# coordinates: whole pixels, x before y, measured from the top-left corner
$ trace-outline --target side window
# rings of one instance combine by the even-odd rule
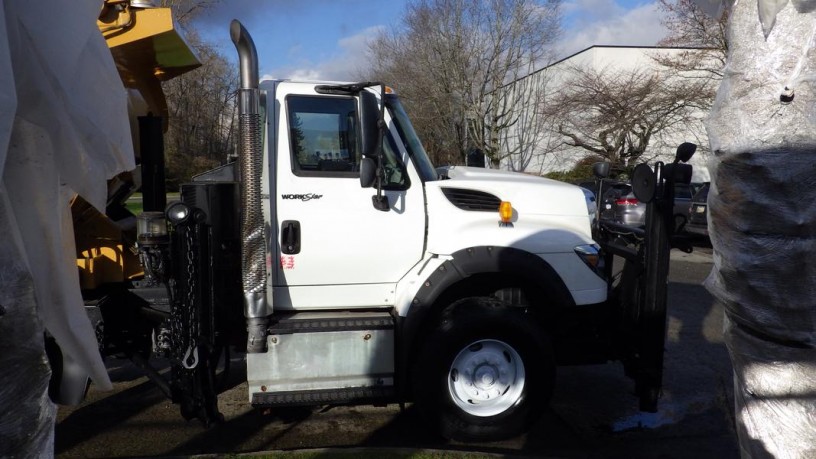
[[[405,190],[410,187],[410,183],[407,172],[403,163],[400,159],[399,151],[396,146],[395,141],[389,131],[383,144],[383,175],[384,177],[383,188],[387,190]]]
[[[674,189],[675,191],[675,198],[688,199],[692,199],[691,186],[684,184],[676,184]]]
[[[288,117],[293,173],[299,176],[342,177],[358,177],[360,156],[358,152],[357,135],[357,121],[356,102],[354,98],[307,96],[288,96],[287,101]]]

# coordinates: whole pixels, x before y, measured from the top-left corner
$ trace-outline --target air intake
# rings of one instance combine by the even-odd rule
[[[453,188],[442,188],[442,191],[449,201],[458,208],[469,211],[498,211],[501,201],[498,197],[488,193],[474,190]]]

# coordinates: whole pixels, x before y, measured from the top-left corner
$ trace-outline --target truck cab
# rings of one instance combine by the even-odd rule
[[[393,307],[404,317],[426,274],[459,252],[489,246],[497,254],[508,248],[533,255],[556,272],[558,285],[550,287],[543,278],[532,288],[568,290],[570,304],[602,303],[606,299],[607,283],[581,258],[585,252],[593,250],[590,221],[583,193],[578,187],[523,174],[457,166],[437,173],[417,137],[397,95],[389,89],[382,96],[375,85],[356,94],[340,95],[326,83],[300,83],[285,81],[265,81],[260,86],[267,102],[265,125],[264,172],[264,219],[270,229],[269,254],[276,262],[271,265],[268,299],[276,311]],[[368,98],[376,111],[377,104],[385,103],[385,129],[379,161],[381,165],[377,184],[360,184],[360,170],[365,156],[357,139],[360,121],[368,116],[362,103]],[[379,188],[385,204],[380,210],[372,204],[373,188]],[[504,221],[499,212],[504,202],[510,216]]]

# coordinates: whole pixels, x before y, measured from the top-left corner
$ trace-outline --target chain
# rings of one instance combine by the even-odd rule
[[[197,255],[194,249],[194,234],[197,233],[198,226],[194,224],[187,228],[185,240],[187,263],[187,292],[185,310],[186,316],[187,340],[187,349],[182,359],[182,365],[188,369],[192,369],[196,367],[198,363],[198,355],[196,331],[197,322],[195,317],[196,301],[195,295],[197,283],[196,284]]]
[[[178,350],[182,349],[183,343],[182,335],[184,330],[181,319],[181,311],[183,310],[184,306],[180,300],[179,290],[181,284],[174,279],[171,279],[170,286],[170,291],[174,293],[171,299],[171,316],[170,323],[172,346],[171,345],[172,350],[171,357],[175,359],[180,360],[183,354]]]
[[[181,246],[186,263],[186,271],[182,273],[186,277],[185,282],[179,283],[173,282],[173,286],[176,293],[172,302],[171,317],[171,326],[173,341],[173,358],[180,362],[181,366],[189,370],[194,369],[198,363],[196,306],[196,293],[197,255],[194,249],[194,226],[178,226],[178,231],[183,239]]]

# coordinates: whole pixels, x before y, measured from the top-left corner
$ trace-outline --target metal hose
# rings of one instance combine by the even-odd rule
[[[239,54],[241,85],[239,92],[239,126],[240,142],[239,161],[240,179],[242,259],[242,265],[244,297],[244,314],[247,319],[248,340],[247,345],[247,353],[265,352],[267,318],[271,313],[271,306],[266,303],[266,260],[263,217],[261,202],[262,147],[261,119],[259,109],[258,68],[257,53],[251,37],[239,21],[233,19],[230,29],[231,38]]]

